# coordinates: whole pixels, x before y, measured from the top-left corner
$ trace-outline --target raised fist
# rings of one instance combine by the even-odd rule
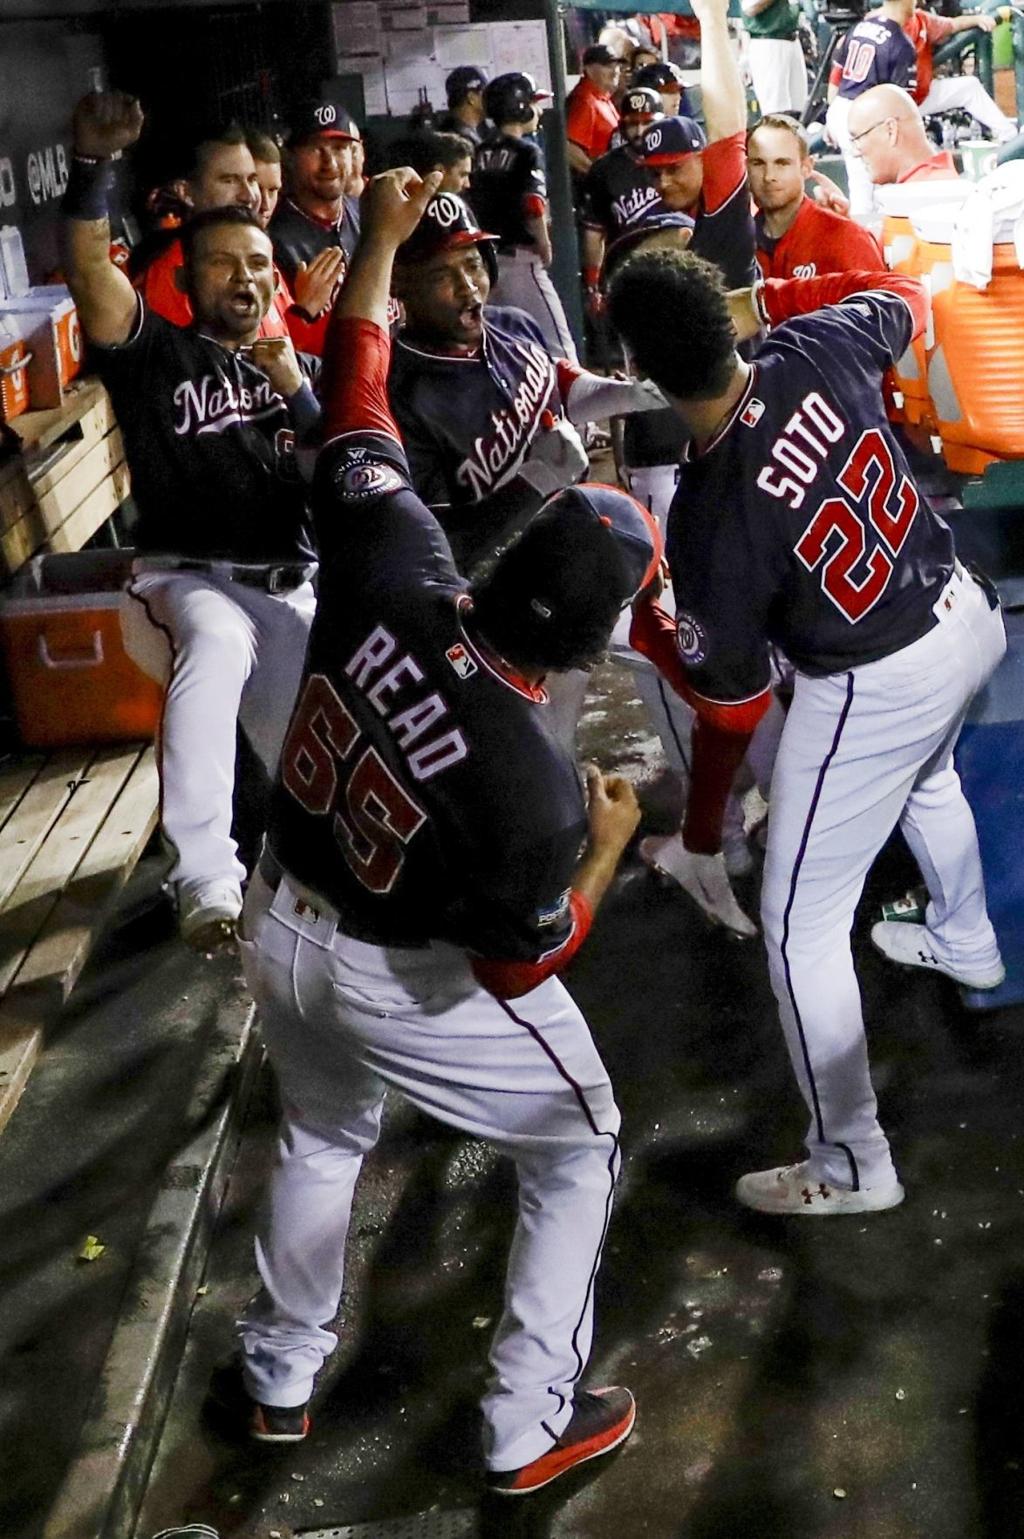
[[[109,159],[137,142],[143,125],[143,114],[137,99],[120,92],[95,92],[82,97],[75,110],[73,120],[73,139],[74,153],[86,157]]]

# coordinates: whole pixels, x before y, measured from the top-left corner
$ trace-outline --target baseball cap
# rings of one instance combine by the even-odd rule
[[[480,229],[474,215],[464,200],[455,194],[441,192],[429,202],[415,230],[396,252],[396,261],[400,264],[410,265],[428,260],[441,251],[479,244],[493,282],[496,278],[497,270],[494,249],[498,237]]]
[[[471,91],[482,90],[487,83],[487,78],[477,66],[465,65],[454,68],[445,78],[445,90],[449,101]]]
[[[604,649],[618,614],[651,580],[662,557],[663,543],[655,518],[641,504],[622,490],[594,482],[565,489],[547,501],[517,540],[506,550],[473,595],[482,633],[505,654],[527,663],[553,669],[576,666]]]
[[[681,90],[683,86],[682,77],[676,66],[667,61],[661,61],[644,66],[636,75],[633,85],[653,88],[659,90],[666,87]]]
[[[608,246],[605,256],[601,281],[607,283],[618,265],[653,234],[674,229],[692,231],[695,227],[695,220],[688,214],[661,208],[656,208],[650,211],[635,224],[626,229]]]
[[[318,135],[348,140],[358,140],[361,136],[358,128],[346,107],[337,99],[326,93],[320,93],[301,102],[291,116],[291,121],[287,144],[292,147]]]
[[[661,96],[653,88],[635,87],[625,93],[620,103],[620,118],[651,119],[663,116]]]
[[[701,153],[708,143],[702,127],[693,118],[678,116],[665,118],[649,126],[645,131],[640,142],[639,151],[642,158],[648,165],[661,165],[670,164],[693,154]]]
[[[588,46],[582,54],[582,65],[585,67],[592,64],[607,65],[618,64],[622,62],[606,45],[598,43]]]

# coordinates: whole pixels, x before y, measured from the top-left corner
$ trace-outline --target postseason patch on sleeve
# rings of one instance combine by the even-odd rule
[[[545,929],[563,926],[570,911],[571,888],[567,888],[555,902],[538,910],[536,914],[536,923],[538,928]]]

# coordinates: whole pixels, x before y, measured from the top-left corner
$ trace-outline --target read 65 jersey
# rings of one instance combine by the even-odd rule
[[[759,350],[746,391],[703,454],[685,461],[669,521],[667,547],[677,604],[679,650],[698,691],[714,701],[739,702],[760,694],[770,681],[766,639],[781,647],[799,670],[815,677],[832,674],[887,656],[917,639],[936,622],[932,608],[953,567],[952,534],[922,501],[887,422],[881,399],[881,375],[911,340],[912,322],[905,301],[888,292],[864,292],[780,326]]]

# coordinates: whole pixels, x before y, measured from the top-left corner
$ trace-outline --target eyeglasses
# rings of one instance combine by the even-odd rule
[[[892,117],[888,117],[880,120],[858,134],[852,134],[849,136],[851,144],[857,143],[879,127],[897,121]]]

